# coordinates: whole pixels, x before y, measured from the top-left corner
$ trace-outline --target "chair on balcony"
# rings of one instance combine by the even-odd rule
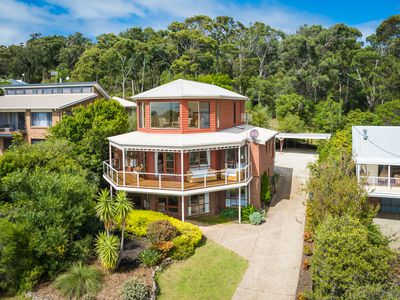
[[[232,181],[239,181],[244,179],[244,169],[241,169],[240,172],[240,178],[239,175],[239,170],[235,168],[228,168],[221,171],[221,178],[223,179],[227,178],[227,180]]]

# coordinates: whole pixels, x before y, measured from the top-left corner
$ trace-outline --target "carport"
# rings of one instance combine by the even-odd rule
[[[325,133],[277,133],[276,137],[280,142],[280,152],[284,151],[283,150],[284,141],[285,139],[312,140],[327,140],[331,138],[331,134]]]

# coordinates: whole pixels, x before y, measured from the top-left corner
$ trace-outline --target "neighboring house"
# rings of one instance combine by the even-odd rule
[[[381,211],[386,212],[400,212],[400,126],[353,126],[352,131],[352,146],[353,158],[356,164],[356,169],[357,177],[361,182],[365,183],[368,194],[375,203],[380,203]]]
[[[126,100],[122,98],[113,96],[115,97],[112,97],[112,100],[116,100],[120,105],[124,107],[128,114],[130,124],[133,124],[137,106],[136,102]]]
[[[226,207],[239,207],[251,204],[257,207],[261,206],[260,197],[261,177],[266,171],[271,177],[274,171],[275,139],[277,132],[245,124],[245,105],[246,97],[213,85],[185,80],[177,80],[131,97],[137,101],[137,131],[115,136],[109,138],[109,160],[104,163],[104,177],[113,189],[127,191],[137,207],[159,211],[173,216],[183,218],[203,214],[214,214]]]
[[[0,96],[0,154],[4,152],[11,144],[13,133],[21,132],[25,140],[30,143],[40,142],[46,138],[48,127],[62,119],[64,114],[70,114],[73,107],[80,105],[85,105],[92,102],[98,98],[104,98],[109,99],[107,93],[95,82],[82,82],[78,83],[40,84],[13,84],[1,87],[4,91],[4,96]]]

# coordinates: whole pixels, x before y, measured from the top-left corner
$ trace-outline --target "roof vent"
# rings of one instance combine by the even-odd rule
[[[368,129],[363,129],[363,139],[366,140],[368,139],[367,130]]]

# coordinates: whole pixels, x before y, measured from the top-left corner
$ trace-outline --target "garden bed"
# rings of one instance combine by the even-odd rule
[[[302,298],[298,296],[304,294],[308,291],[312,291],[312,282],[311,271],[309,267],[309,264],[305,263],[306,261],[310,262],[311,257],[310,255],[306,255],[303,250],[301,264],[300,269],[299,279],[297,288],[296,293],[298,299],[302,299]],[[303,243],[303,249],[305,245],[311,246],[312,244],[311,242],[305,241]]]

